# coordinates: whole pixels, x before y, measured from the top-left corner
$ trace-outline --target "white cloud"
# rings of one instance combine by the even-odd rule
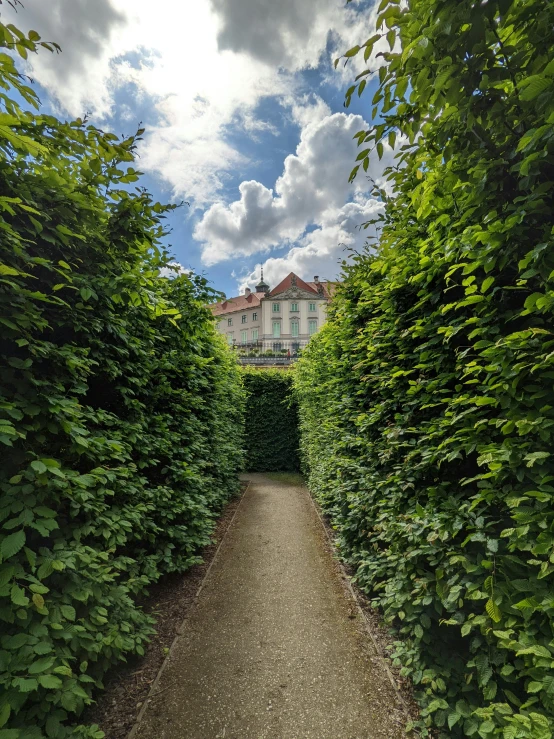
[[[346,5],[343,0],[282,0],[197,0],[193,4],[167,0],[158,0],[154,8],[148,0],[25,0],[25,8],[15,18],[16,25],[37,30],[45,38],[60,42],[63,52],[60,57],[43,52],[29,60],[29,72],[46,88],[61,110],[78,117],[90,110],[96,122],[111,115],[117,90],[130,82],[137,98],[150,101],[161,123],[149,127],[141,150],[141,167],[159,176],[173,191],[175,197],[188,199],[197,207],[207,207],[224,188],[230,173],[249,164],[242,153],[232,146],[227,139],[228,126],[238,125],[255,138],[263,130],[272,131],[276,122],[258,121],[253,113],[262,98],[272,96],[290,102],[293,117],[312,115],[321,117],[326,110],[322,100],[311,106],[292,101],[298,93],[295,71],[314,66],[329,53],[329,45],[343,50],[360,26],[354,3]],[[3,17],[13,22],[14,13],[4,4]],[[125,108],[124,119],[131,121]],[[306,118],[298,119],[305,126]]]
[[[367,127],[360,115],[336,113],[319,120],[311,120],[302,131],[300,142],[294,155],[289,155],[285,160],[283,173],[278,179],[273,190],[256,181],[244,181],[239,187],[240,199],[230,204],[219,202],[207,210],[195,229],[195,238],[203,243],[203,261],[209,265],[240,256],[250,255],[301,239],[309,226],[318,225],[329,239],[343,230],[341,216],[350,212],[344,203],[372,189],[362,174],[351,184],[347,181],[356,155],[357,145],[353,137],[356,132]],[[372,159],[368,175],[381,181],[383,167],[390,163],[393,152],[386,146],[386,155],[380,163],[376,156]],[[305,245],[309,246],[310,235]]]
[[[171,261],[173,262],[169,262],[167,266],[160,269],[159,272],[159,276],[170,279],[174,279],[179,276],[185,274],[190,274],[192,270],[186,268],[180,263],[176,261]]]
[[[292,120],[302,128],[306,128],[308,125],[320,122],[325,118],[331,115],[331,108],[316,94],[305,94],[301,96],[287,98],[283,101],[284,105],[290,105]]]
[[[273,287],[292,271],[303,279],[310,281],[317,274],[321,280],[335,280],[339,275],[341,262],[348,259],[352,254],[352,250],[359,250],[368,239],[376,236],[375,226],[370,226],[366,229],[361,228],[362,224],[376,217],[382,207],[381,203],[371,198],[360,202],[350,202],[341,208],[326,214],[319,227],[308,233],[283,257],[271,257],[264,262],[264,279]],[[252,287],[259,279],[260,271],[258,265],[252,272],[238,281],[239,292],[243,292],[245,287]]]
[[[51,54],[44,49],[29,60],[29,67],[34,77],[47,89],[54,94],[61,107],[75,116],[82,115],[89,110],[95,110],[103,114],[109,111],[112,101],[112,72],[110,65],[118,39],[128,25],[124,4],[117,5],[110,0],[51,0],[47,3],[42,0],[25,0],[24,6],[16,10],[5,4],[1,7],[3,22],[11,22],[24,30],[35,29],[45,41],[54,41],[62,47],[62,54]]]
[[[353,34],[359,34],[360,26],[356,3],[349,5],[343,0],[278,0],[210,0],[220,22],[218,41],[220,48],[245,53],[266,64],[291,71],[316,67],[325,54],[330,43],[332,47],[339,47],[349,42]]]

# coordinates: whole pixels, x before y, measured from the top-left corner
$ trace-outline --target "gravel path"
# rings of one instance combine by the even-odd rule
[[[138,725],[130,735],[135,739],[399,739],[403,737],[401,708],[380,659],[375,656],[358,614],[341,581],[340,572],[329,551],[323,529],[305,487],[278,482],[265,475],[250,474],[251,483],[208,576],[198,600],[173,647]]]

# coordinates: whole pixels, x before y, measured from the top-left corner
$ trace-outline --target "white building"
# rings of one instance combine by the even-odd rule
[[[244,294],[210,306],[218,321],[219,331],[226,336],[229,344],[251,350],[289,351],[293,353],[304,346],[312,335],[316,333],[325,322],[327,306],[334,283],[322,283],[316,275],[313,282],[305,282],[292,272],[273,290],[264,282],[262,269],[261,279],[254,293],[247,288]]]

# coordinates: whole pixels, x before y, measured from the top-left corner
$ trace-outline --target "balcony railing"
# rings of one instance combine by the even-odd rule
[[[289,364],[297,360],[306,344],[309,343],[305,340],[291,340],[271,339],[260,341],[242,343],[234,342],[232,346],[233,350],[236,354],[239,361],[243,364],[253,364],[257,365],[266,364]]]

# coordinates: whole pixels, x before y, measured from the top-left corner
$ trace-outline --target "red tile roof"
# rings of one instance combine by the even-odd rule
[[[225,315],[234,312],[259,306],[262,299],[268,297],[273,297],[293,287],[295,287],[317,296],[322,294],[318,291],[318,284],[323,290],[322,296],[329,301],[337,283],[325,282],[306,282],[292,272],[267,294],[263,292],[250,293],[249,295],[242,295],[227,299],[224,301],[210,305],[213,315],[218,316]]]
[[[292,287],[296,287],[300,289],[318,294],[316,289],[291,272],[288,276],[283,279],[277,286],[270,291],[269,296],[274,296],[286,291]],[[294,284],[293,278],[296,278],[296,284]]]
[[[248,295],[242,295],[227,299],[219,303],[212,304],[209,306],[214,316],[224,315],[232,312],[258,307],[262,298],[265,297],[265,293],[260,292],[258,293],[251,293]]]
[[[331,282],[326,282],[320,281],[319,283],[311,282],[307,283],[313,290],[317,292],[318,284],[323,287],[323,294],[326,299],[330,299],[336,287],[337,283]]]

